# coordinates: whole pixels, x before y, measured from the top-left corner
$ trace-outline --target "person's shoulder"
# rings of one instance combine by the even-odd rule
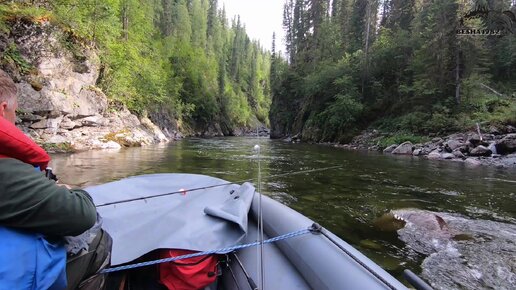
[[[30,165],[21,161],[15,158],[5,157],[4,158],[0,158],[0,163],[7,164],[19,165],[23,165],[30,166]]]

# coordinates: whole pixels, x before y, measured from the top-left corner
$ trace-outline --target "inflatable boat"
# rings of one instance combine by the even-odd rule
[[[273,289],[370,289],[408,289],[403,284],[346,242],[300,213],[266,196],[260,195],[250,183],[236,184],[210,176],[187,174],[153,174],[133,177],[85,189],[91,194],[103,220],[103,228],[111,235],[113,242],[111,265],[104,272],[110,274],[107,289]],[[172,280],[199,281],[198,277],[176,277],[183,274],[190,275],[192,271],[183,269],[190,266],[199,266],[206,261],[206,257],[215,257],[216,270],[206,272],[199,272],[209,278],[209,285],[197,285],[185,286]],[[181,263],[181,256],[190,259],[188,263]]]

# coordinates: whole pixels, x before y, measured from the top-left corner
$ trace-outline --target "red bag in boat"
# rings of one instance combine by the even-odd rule
[[[180,260],[173,262],[159,264],[159,276],[160,282],[170,290],[188,290],[201,289],[215,282],[217,278],[217,269],[218,257],[215,255],[209,255]],[[159,254],[160,259],[175,257],[195,253],[194,251],[182,250],[161,250]]]

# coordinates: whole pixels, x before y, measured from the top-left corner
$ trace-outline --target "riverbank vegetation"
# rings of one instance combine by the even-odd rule
[[[20,0],[16,1],[4,1],[0,6],[0,31],[8,34],[14,21],[27,21],[43,25],[50,23],[68,31],[68,37],[60,40],[77,58],[81,58],[82,46],[95,47],[101,59],[101,71],[97,84],[108,95],[112,108],[125,106],[135,113],[158,112],[160,116],[178,120],[182,130],[206,130],[217,126],[224,134],[230,134],[234,128],[248,126],[257,120],[267,125],[270,102],[270,87],[269,83],[270,55],[258,42],[250,39],[241,20],[236,17],[228,21],[225,9],[218,9],[218,0],[162,0],[158,1],[114,0],[105,1],[91,0]],[[3,56],[12,57],[12,53]]]
[[[453,0],[417,1],[380,0],[376,1],[326,0],[286,0],[284,7],[284,26],[286,37],[288,60],[273,58],[271,71],[273,99],[271,111],[272,137],[280,137],[299,134],[305,140],[346,142],[361,130],[369,127],[400,134],[422,136],[432,133],[440,134],[474,128],[476,123],[493,125],[516,124],[516,19],[511,18],[516,12],[514,1],[499,0],[483,1],[457,1]],[[500,30],[500,35],[461,35],[456,31],[462,28]]]

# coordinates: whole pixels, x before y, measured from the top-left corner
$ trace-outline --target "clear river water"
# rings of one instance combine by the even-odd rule
[[[436,289],[516,289],[516,169],[500,169],[492,167],[471,168],[461,163],[428,160],[403,156],[392,156],[369,152],[349,151],[323,145],[293,144],[261,138],[237,138],[187,139],[165,145],[124,149],[120,151],[91,151],[73,154],[53,154],[52,167],[63,183],[81,187],[103,183],[135,175],[157,173],[192,173],[209,175],[232,181],[256,178],[258,174],[258,159],[252,148],[258,143],[261,147],[262,192],[310,217],[360,250],[395,276],[400,277],[403,269],[410,269],[430,281]],[[418,223],[404,231],[387,231],[376,226],[375,221],[387,212],[401,209],[415,209],[426,210],[442,217],[450,225],[445,230],[454,233],[449,235],[424,229],[424,223]],[[339,166],[333,169],[300,174],[288,173]]]

